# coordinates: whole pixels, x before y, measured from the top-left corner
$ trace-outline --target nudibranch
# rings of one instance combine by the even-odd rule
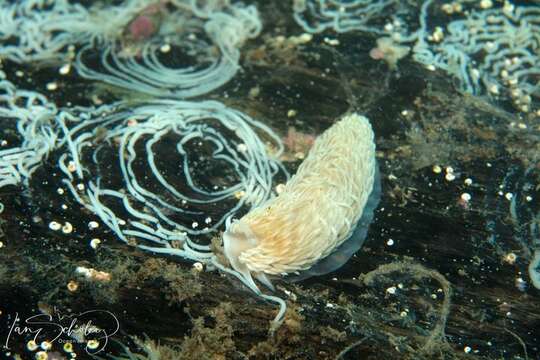
[[[375,155],[374,135],[369,121],[366,117],[353,113],[344,116],[316,139],[312,148],[294,176],[289,180],[281,193],[237,220],[227,222],[227,228],[223,235],[224,252],[231,265],[251,287],[257,289],[253,276],[272,289],[268,275],[295,275],[305,277],[332,271],[348,260],[361,246],[367,234],[367,230],[380,197],[380,183]]]

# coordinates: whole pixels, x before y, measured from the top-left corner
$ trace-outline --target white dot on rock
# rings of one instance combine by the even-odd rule
[[[62,226],[62,232],[66,234],[68,234],[72,232],[73,231],[73,227],[71,223],[67,222]]]
[[[396,293],[397,289],[395,286],[393,286],[388,288],[387,287],[386,292],[392,295],[394,295]]]
[[[57,230],[61,229],[62,225],[59,223],[55,221],[51,221],[49,224],[49,228],[54,231],[59,231]]]
[[[54,82],[49,82],[51,83],[47,83],[46,86],[47,90],[53,91],[57,89],[58,88],[58,84]]]
[[[90,247],[94,249],[98,249],[97,248],[101,242],[101,240],[97,238],[95,238],[90,241]]]

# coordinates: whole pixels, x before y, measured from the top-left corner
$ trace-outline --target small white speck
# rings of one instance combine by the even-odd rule
[[[62,204],[61,207],[63,210],[67,210],[68,208],[68,206],[66,204]]]
[[[393,239],[389,239],[387,242],[388,247],[389,246],[393,246],[394,244],[394,240]]]
[[[57,191],[58,194],[60,195],[64,194],[64,189],[60,188],[58,188]]]
[[[452,181],[455,180],[456,176],[453,173],[449,172],[445,175],[445,179],[448,181]]]
[[[434,173],[438,174],[442,172],[442,168],[438,165],[434,165],[432,169]]]
[[[493,5],[493,4],[492,0],[481,0],[480,3],[480,7],[483,9],[487,9],[492,7]]]
[[[76,165],[74,161],[69,161],[68,165],[67,167],[68,171],[73,172],[75,172],[77,169]]]
[[[467,178],[464,180],[464,184],[468,186],[470,186],[473,182],[471,178]]]
[[[193,269],[197,271],[198,272],[202,272],[204,268],[203,264],[200,262],[195,262],[193,265]]]
[[[500,94],[499,93],[499,88],[496,84],[492,84],[488,86],[488,91],[493,94],[496,95]]]
[[[63,226],[59,223],[55,221],[51,221],[49,224],[49,228],[54,231],[57,231],[61,229],[62,227]]]
[[[207,224],[210,224],[212,222],[212,218],[211,217],[207,217],[205,220],[206,225]]]
[[[471,347],[467,346],[464,347],[464,352],[467,353],[468,353],[472,350]]]
[[[242,153],[245,153],[248,149],[247,145],[243,143],[237,145],[237,150]]]
[[[527,202],[533,201],[532,200],[533,198],[532,197],[528,195],[529,196],[525,196],[527,197],[525,198]]]
[[[312,34],[308,33],[304,33],[299,36],[299,41],[300,39],[301,43],[306,43],[312,40],[313,36]]]
[[[90,221],[88,224],[88,228],[91,230],[95,229],[99,227],[99,223],[95,221]]]
[[[328,45],[335,46],[340,44],[340,43],[338,39],[332,39],[325,37],[324,39],[325,43],[330,44]]]
[[[199,223],[198,225],[198,222],[193,222],[192,224],[192,228],[194,228],[194,229],[198,227]]]
[[[59,68],[59,72],[61,75],[65,75],[69,73],[71,68],[71,65],[68,63]]]
[[[85,188],[84,184],[80,183],[78,184],[76,185],[78,186],[76,186],[79,191],[83,191]]]
[[[53,91],[57,89],[58,88],[58,84],[55,82],[49,82],[51,83],[47,83],[46,86],[47,90]]]
[[[96,94],[93,94],[91,97],[92,102],[96,105],[100,105],[104,103],[103,102]]]
[[[91,273],[92,273],[90,269],[83,266],[78,266],[75,270],[76,273],[82,275],[86,277],[91,277]]]
[[[135,119],[132,118],[127,121],[127,125],[130,127],[133,127],[138,125],[138,121],[139,120]]]
[[[67,222],[62,226],[62,231],[64,234],[68,234],[72,232],[73,231],[73,227],[71,223]]]
[[[387,287],[386,292],[392,295],[394,295],[396,293],[397,289],[395,286],[393,286],[388,288]]]
[[[163,53],[166,53],[170,52],[171,48],[170,44],[165,44],[160,47],[160,51]]]
[[[461,193],[461,198],[462,200],[467,202],[471,200],[471,195],[468,193],[463,193],[462,195]]]
[[[504,195],[507,200],[512,200],[513,196],[513,194],[511,193],[507,193]]]
[[[101,240],[97,238],[95,238],[90,241],[90,247],[95,250],[96,248],[97,250],[97,248],[101,242]]]
[[[287,115],[288,118],[291,118],[297,115],[297,111],[293,109],[289,109],[291,110],[288,110]]]

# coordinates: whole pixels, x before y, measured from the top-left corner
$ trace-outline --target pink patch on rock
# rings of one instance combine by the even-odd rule
[[[382,49],[378,48],[374,48],[370,50],[369,54],[371,58],[377,60],[384,59],[385,55],[384,51]]]
[[[289,127],[287,135],[283,140],[284,145],[290,150],[294,152],[307,152],[312,146],[316,138],[316,136],[299,132],[293,127]]]
[[[153,35],[156,30],[153,22],[148,16],[144,15],[140,15],[130,23],[129,28],[129,33],[132,38],[137,41],[146,39]]]

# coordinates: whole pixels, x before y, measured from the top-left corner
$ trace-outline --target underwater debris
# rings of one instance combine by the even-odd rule
[[[105,282],[109,282],[111,279],[111,274],[107,272],[97,270],[92,268],[88,268],[83,266],[80,266],[75,269],[75,273],[82,276],[86,279],[90,281]]]
[[[282,157],[283,161],[292,161],[300,159],[304,159],[309,150],[312,146],[317,136],[311,134],[307,134],[300,132],[293,127],[288,127],[287,135],[283,138],[283,142],[287,150]]]
[[[406,46],[402,46],[397,44],[389,37],[382,37],[376,40],[377,47],[373,48],[369,53],[370,57],[376,60],[384,60],[388,65],[390,69],[395,70],[397,67],[397,62],[402,58],[408,55],[410,48]]]

